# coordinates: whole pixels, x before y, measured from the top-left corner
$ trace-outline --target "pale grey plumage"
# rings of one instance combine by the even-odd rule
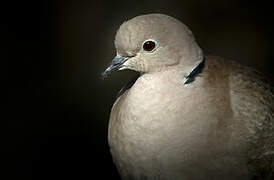
[[[273,87],[258,73],[254,70],[220,58],[211,56],[204,56],[189,29],[179,21],[169,16],[158,14],[151,14],[136,17],[122,24],[117,33],[115,43],[118,55],[128,57],[128,59],[115,69],[132,69],[142,73],[130,89],[126,90],[115,102],[111,111],[109,127],[109,142],[114,161],[123,179],[153,179],[168,180],[225,179],[230,180],[235,179],[248,180],[254,178],[269,179],[273,178],[274,160],[274,102]],[[191,71],[201,63],[205,57],[205,66],[202,72],[198,74],[192,83],[184,84],[185,78]],[[142,43],[148,39],[153,39],[159,43],[154,52],[147,52],[142,49]]]

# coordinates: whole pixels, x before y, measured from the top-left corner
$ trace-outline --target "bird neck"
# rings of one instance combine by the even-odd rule
[[[188,84],[194,81],[196,76],[200,74],[203,70],[205,66],[205,58],[202,58],[204,59],[189,72],[185,75],[184,84]]]
[[[183,74],[184,82],[184,84],[188,84],[194,81],[196,76],[200,73],[201,73],[204,68],[205,64],[205,59],[203,53],[203,52],[196,42],[194,40],[193,42],[189,44],[190,45],[184,47],[184,50],[182,50],[181,58],[177,66]]]

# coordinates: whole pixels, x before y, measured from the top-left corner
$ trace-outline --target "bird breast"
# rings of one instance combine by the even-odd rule
[[[218,121],[224,114],[218,106],[223,99],[216,99],[204,85],[204,78],[197,78],[194,83],[188,85],[184,85],[182,76],[173,74],[171,79],[169,74],[159,76],[151,74],[145,74],[138,79],[133,86],[116,101],[113,107],[110,120],[109,131],[109,141],[112,151],[113,156],[117,163],[118,169],[126,169],[132,167],[128,172],[143,171],[162,171],[166,168],[165,172],[175,173],[169,168],[181,173],[193,165],[197,167],[206,165],[200,162],[202,157],[207,163],[209,159],[214,159],[211,153],[222,152],[225,147],[220,148],[217,144],[222,140],[222,136],[218,137]],[[227,134],[224,130],[223,134]]]

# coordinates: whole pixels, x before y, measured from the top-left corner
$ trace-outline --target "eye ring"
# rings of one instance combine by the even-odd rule
[[[153,52],[151,51],[155,50],[158,45],[158,44],[155,40],[151,39],[147,39],[149,40],[145,40],[142,46],[142,47],[144,51]]]

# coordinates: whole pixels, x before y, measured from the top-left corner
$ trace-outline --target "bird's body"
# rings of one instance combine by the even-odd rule
[[[273,93],[265,83],[250,69],[213,57],[207,57],[204,71],[199,75],[193,83],[187,85],[183,85],[183,74],[176,70],[167,70],[159,76],[155,73],[142,75],[131,88],[118,98],[113,107],[110,119],[109,132],[109,140],[113,155],[120,172],[125,179],[222,179],[250,179],[252,168],[252,160],[260,155],[274,150],[274,134],[270,131],[274,131],[273,112],[274,102]],[[269,148],[261,148],[262,137]],[[243,69],[248,74],[242,74]],[[238,103],[244,99],[245,103]],[[216,86],[207,86],[211,84]],[[174,96],[177,99],[175,103]]]
[[[130,69],[142,68],[141,75],[132,86],[119,97],[114,104],[110,115],[109,132],[109,142],[114,161],[123,179],[136,180],[148,179],[155,180],[199,180],[216,179],[232,180],[236,179],[247,180],[263,175],[267,178],[273,178],[274,154],[274,99],[273,88],[256,71],[233,62],[211,56],[203,57],[194,43],[187,46],[187,53],[183,53],[186,59],[171,64],[166,62],[153,69],[151,64],[144,66],[144,55],[137,54],[132,60],[126,62]],[[190,83],[185,83],[187,75],[202,62],[200,56],[205,60],[205,65]],[[137,57],[140,64],[136,65]],[[152,15],[158,17],[163,15]]]

